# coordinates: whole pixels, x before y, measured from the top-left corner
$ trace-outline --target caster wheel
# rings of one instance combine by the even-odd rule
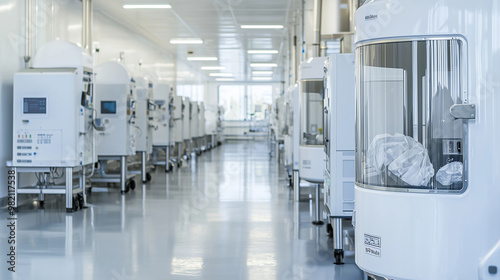
[[[77,197],[78,201],[78,205],[80,209],[83,209],[84,207],[84,199],[82,194],[78,194]]]
[[[148,173],[147,172],[146,177],[147,182],[151,181],[152,177],[150,173]]]
[[[75,213],[78,209],[79,205],[78,199],[75,195],[73,198],[72,205],[73,208],[72,209]]]
[[[169,165],[169,171],[173,171],[174,167],[174,164],[172,163],[170,164]]]
[[[129,183],[129,188],[132,190],[134,190],[136,186],[136,184],[134,180],[131,180]]]
[[[181,162],[179,162],[178,164],[177,162],[177,167],[180,168],[181,166]]]
[[[335,249],[334,252],[334,256],[335,260],[334,264],[339,265],[345,264],[344,263],[343,261],[344,257],[344,251],[341,249]]]
[[[329,238],[333,238],[333,228],[331,224],[327,224],[326,230],[328,234]]]
[[[122,196],[123,195],[129,192],[131,188],[131,184],[132,180],[130,180],[126,182],[125,185],[125,191],[121,191]]]
[[[45,201],[39,201],[39,206],[40,208],[44,208],[45,204]]]

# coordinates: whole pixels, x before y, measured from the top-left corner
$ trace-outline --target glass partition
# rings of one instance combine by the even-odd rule
[[[357,48],[357,106],[356,129],[356,180],[359,186],[390,189],[423,190],[445,190],[458,191],[462,190],[465,176],[464,161],[464,139],[463,122],[452,117],[449,109],[455,104],[463,104],[463,97],[465,78],[463,71],[463,42],[457,39],[441,40],[399,41],[364,45]]]
[[[300,83],[300,103],[301,125],[301,138],[300,145],[323,145],[323,107],[324,89],[323,78],[318,80],[302,80]]]

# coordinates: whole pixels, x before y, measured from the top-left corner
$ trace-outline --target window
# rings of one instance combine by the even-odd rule
[[[374,43],[358,47],[356,51],[358,78],[357,92],[356,143],[356,182],[363,187],[383,187],[394,190],[401,189],[408,191],[422,190],[443,191],[461,191],[466,177],[466,170],[462,165],[466,152],[464,144],[464,122],[451,116],[450,107],[463,103],[463,96],[466,80],[463,73],[463,42],[457,39],[441,40],[402,41],[385,43]]]
[[[323,80],[304,80],[300,82],[301,86],[301,99],[300,101],[303,105],[300,111],[301,113],[301,138],[300,145],[323,145],[323,136],[322,132],[323,128],[323,109],[324,87]]]
[[[245,87],[240,85],[224,85],[219,87],[219,105],[224,107],[224,120],[243,120],[246,118],[245,103]]]
[[[177,94],[178,96],[182,96],[189,97],[191,101],[192,101],[199,102],[197,101],[203,102],[204,100],[204,89],[205,89],[203,85],[178,85],[177,88]]]
[[[272,85],[221,85],[219,88],[219,105],[224,107],[225,111],[224,118],[226,120],[264,120],[268,117],[270,105],[272,104]]]

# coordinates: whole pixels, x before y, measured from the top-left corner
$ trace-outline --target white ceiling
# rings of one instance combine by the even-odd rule
[[[210,81],[216,79],[208,76],[208,72],[199,70],[201,66],[226,66],[225,72],[232,73],[238,81],[250,81],[252,77],[249,65],[252,62],[271,62],[280,64],[277,68],[262,68],[253,70],[274,70],[273,80],[282,81],[284,51],[287,47],[285,41],[287,33],[286,29],[276,30],[271,29],[261,30],[240,29],[240,25],[247,24],[275,24],[289,26],[290,15],[294,7],[294,0],[157,0],[154,1],[170,4],[173,9],[147,9],[127,10],[122,7],[124,3],[151,3],[151,1],[137,0],[94,0],[94,9],[111,17],[132,29],[159,46],[168,53],[172,55],[172,62],[176,64],[177,75],[186,78],[198,76],[199,72]],[[204,40],[204,45],[170,45],[169,39],[184,37],[198,37]],[[185,60],[188,56],[216,56],[220,60],[211,62],[197,62]],[[248,49],[274,49],[282,51],[278,54],[267,55],[257,54],[247,54]],[[192,55],[187,54],[193,51]]]

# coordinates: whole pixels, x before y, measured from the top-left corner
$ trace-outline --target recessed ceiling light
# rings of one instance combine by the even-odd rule
[[[222,66],[205,66],[201,67],[201,70],[225,70],[226,68]]]
[[[216,61],[219,59],[216,57],[188,57],[187,60],[190,61]]]
[[[252,71],[252,75],[272,75],[273,73],[273,71]]]
[[[172,6],[168,4],[124,4],[123,7],[125,9],[168,9],[172,8]]]
[[[248,50],[247,53],[250,54],[277,54],[279,53],[278,50]]]
[[[241,25],[240,27],[243,29],[282,29],[285,27],[282,25]]]
[[[216,78],[216,81],[235,81],[235,78]]]
[[[173,38],[169,40],[170,44],[203,44],[203,40],[199,38]]]
[[[250,67],[276,67],[279,66],[275,63],[252,63],[251,62]]]
[[[253,77],[252,80],[257,81],[269,81],[273,79],[270,77]]]
[[[231,77],[234,75],[231,73],[209,73],[209,76],[214,77]]]

